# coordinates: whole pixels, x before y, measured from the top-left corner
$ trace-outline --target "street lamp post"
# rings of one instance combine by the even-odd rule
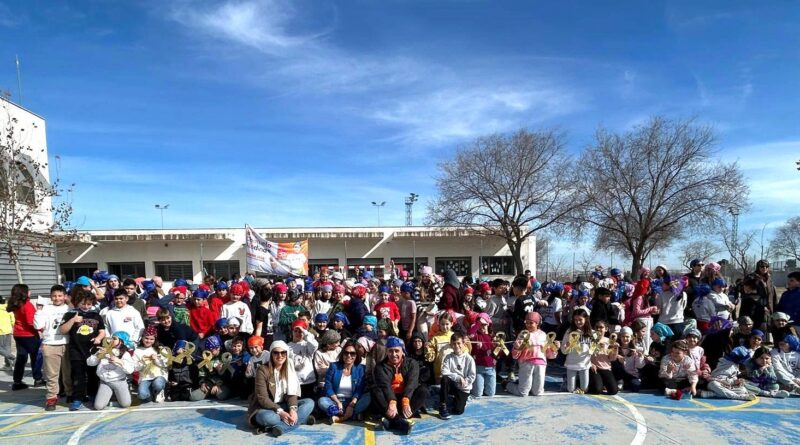
[[[384,201],[378,203],[374,201],[371,202],[373,206],[377,207],[378,213],[378,227],[382,226],[381,225],[380,214],[380,209],[387,203]]]
[[[419,195],[415,193],[410,193],[410,195],[405,198],[406,214],[406,226],[413,226],[412,211],[413,204],[419,199]]]
[[[159,204],[155,204],[155,208],[159,210],[160,210],[161,220],[161,225],[162,231],[164,228],[164,211],[168,209],[170,204],[161,205]]]

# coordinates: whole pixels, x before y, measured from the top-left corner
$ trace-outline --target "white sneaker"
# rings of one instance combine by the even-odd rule
[[[786,398],[790,396],[789,392],[784,390],[777,390],[772,393],[772,396],[776,398]]]
[[[671,396],[677,392],[677,391],[678,390],[674,389],[665,388],[664,392],[665,394],[665,396]]]
[[[158,403],[163,403],[165,400],[165,391],[163,390],[156,395],[155,402]]]
[[[699,397],[704,398],[715,398],[716,394],[712,391],[706,390],[700,390],[698,393]]]

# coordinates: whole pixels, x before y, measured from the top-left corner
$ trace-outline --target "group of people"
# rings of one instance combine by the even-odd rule
[[[49,299],[32,300],[27,285],[14,285],[0,320],[0,349],[8,364],[13,360],[13,391],[29,387],[23,381],[25,366],[30,359],[35,385],[46,385],[45,410],[55,410],[60,396],[65,396],[70,410],[79,410],[84,403],[99,411],[108,406],[113,396],[120,407],[131,406],[133,394],[142,402],[249,399],[247,417],[254,430],[276,436],[321,418],[334,423],[379,416],[384,428],[407,434],[420,414],[434,408],[443,420],[463,413],[470,399],[494,396],[499,388],[515,396],[542,395],[548,366],[566,368],[564,390],[578,394],[609,394],[653,388],[676,400],[686,396],[750,400],[757,396],[782,397],[800,394],[800,341],[796,335],[800,318],[800,272],[789,273],[787,291],[778,298],[767,261],[758,262],[758,270],[730,286],[720,274],[720,265],[693,260],[689,273],[671,274],[665,266],[641,269],[632,280],[618,269],[597,267],[591,275],[571,283],[539,282],[527,272],[512,280],[474,281],[447,269],[440,277],[425,265],[413,279],[407,271],[394,269],[388,279],[375,278],[368,270],[351,279],[324,269],[310,277],[275,280],[247,276],[230,280],[207,277],[198,285],[179,278],[166,290],[160,277],[122,280],[103,271],[51,289]],[[10,353],[10,333],[16,345],[16,356]],[[438,402],[429,407],[432,393]]]

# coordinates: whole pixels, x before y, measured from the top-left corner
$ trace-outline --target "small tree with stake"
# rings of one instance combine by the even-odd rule
[[[76,230],[68,227],[72,211],[71,203],[63,198],[70,193],[74,184],[64,189],[58,179],[52,182],[47,179],[47,162],[39,160],[37,149],[44,153],[46,148],[32,148],[28,142],[31,128],[19,121],[12,109],[9,93],[4,93],[0,99],[0,250],[14,266],[18,282],[24,283],[21,261],[21,254],[28,249],[37,255],[48,256],[53,255],[53,245],[58,241],[75,238]]]
[[[524,129],[509,135],[496,134],[479,138],[457,150],[454,158],[439,163],[439,174],[436,178],[437,197],[428,207],[428,223],[434,225],[464,227],[479,234],[500,237],[507,243],[518,275],[524,271],[522,259],[522,243],[532,235],[545,229],[553,229],[561,224],[573,201],[573,187],[571,179],[562,170],[571,163],[564,149],[563,137],[554,131],[532,132]]]

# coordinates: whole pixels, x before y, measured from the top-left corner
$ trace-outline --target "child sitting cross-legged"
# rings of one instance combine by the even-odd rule
[[[688,389],[694,397],[697,392],[698,375],[694,361],[689,355],[689,346],[684,339],[673,342],[671,353],[662,359],[659,375],[663,380],[665,387],[665,395],[679,400],[684,394],[684,390]]]

